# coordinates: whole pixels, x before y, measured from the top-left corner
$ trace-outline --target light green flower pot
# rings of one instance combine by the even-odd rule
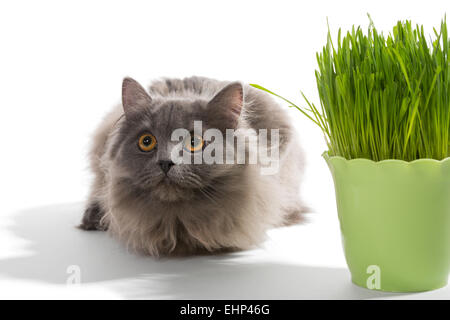
[[[377,162],[365,159],[347,160],[341,157],[329,157],[328,152],[323,154],[334,179],[338,212],[346,260],[352,276],[352,281],[359,286],[386,291],[403,292],[423,291],[436,289],[446,285],[450,268],[450,157],[441,161],[429,159],[421,159],[411,162],[396,160],[388,160]]]

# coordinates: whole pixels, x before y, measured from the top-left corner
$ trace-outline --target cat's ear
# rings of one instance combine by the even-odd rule
[[[241,113],[243,105],[243,87],[241,83],[237,82],[234,82],[228,85],[215,95],[213,99],[208,103],[208,111],[210,120],[216,123],[220,123],[221,129],[235,129],[237,125],[239,117]]]
[[[123,79],[122,88],[122,103],[124,111],[126,116],[129,115],[150,104],[152,100],[145,90],[138,82],[131,78],[127,77]]]

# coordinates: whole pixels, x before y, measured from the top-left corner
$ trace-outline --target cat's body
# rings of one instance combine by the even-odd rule
[[[80,227],[87,230],[106,230],[134,249],[151,255],[190,254],[250,248],[262,241],[268,228],[296,223],[301,219],[302,207],[299,198],[299,187],[302,176],[303,159],[296,135],[285,112],[266,94],[251,87],[203,78],[194,77],[181,80],[170,79],[153,82],[148,96],[137,83],[130,79],[124,79],[123,105],[115,108],[103,121],[95,134],[91,157],[91,166],[95,177],[84,218]],[[261,176],[260,165],[195,164],[189,165],[177,164],[163,170],[161,163],[168,160],[171,146],[170,135],[173,130],[181,127],[191,130],[193,120],[202,120],[205,128],[223,128],[280,129],[280,164],[278,174]],[[144,154],[138,150],[136,142],[141,132],[151,132],[158,143],[154,150]]]

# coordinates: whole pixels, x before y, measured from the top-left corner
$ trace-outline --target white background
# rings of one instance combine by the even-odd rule
[[[370,13],[378,29],[388,32],[398,19],[410,19],[425,26],[426,32],[431,33],[450,8],[450,1],[272,1],[1,1],[0,8],[0,99],[1,113],[0,136],[1,141],[0,174],[0,298],[13,298],[280,298],[450,298],[450,288],[419,294],[386,294],[359,288],[351,284],[341,247],[332,180],[321,154],[326,148],[319,130],[293,110],[291,114],[299,129],[308,161],[303,196],[314,210],[308,224],[271,231],[267,242],[259,249],[230,256],[156,260],[127,253],[120,245],[103,233],[85,233],[74,228],[81,217],[90,179],[86,154],[90,135],[104,114],[120,100],[121,79],[130,75],[145,85],[157,77],[182,77],[196,75],[261,84],[301,103],[300,90],[317,103],[314,73],[316,65],[315,54],[326,42],[327,16],[334,35],[339,27],[346,31],[354,24],[367,28],[369,21],[365,13]],[[73,264],[81,268],[81,286],[66,286],[67,268]]]

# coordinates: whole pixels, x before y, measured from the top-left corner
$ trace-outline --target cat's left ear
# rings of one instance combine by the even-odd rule
[[[235,129],[237,125],[239,117],[241,113],[243,105],[243,87],[241,83],[237,82],[232,82],[215,95],[213,99],[208,104],[208,112],[211,122],[216,123],[219,129]]]
[[[150,105],[152,100],[145,90],[138,82],[131,78],[127,77],[128,78],[124,78],[122,85],[122,102],[124,111],[126,117],[133,113],[137,112],[146,106]]]

